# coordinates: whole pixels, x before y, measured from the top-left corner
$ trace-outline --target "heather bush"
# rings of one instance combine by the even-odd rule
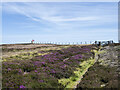
[[[60,87],[63,88],[63,86],[62,85],[58,83],[58,79],[64,78],[68,78],[75,75],[74,72],[81,62],[90,58],[92,54],[91,51],[93,47],[94,46],[84,46],[80,47],[76,46],[73,46],[66,49],[52,51],[51,53],[44,55],[33,54],[34,57],[32,59],[18,60],[17,59],[13,61],[3,62],[3,87],[8,87],[25,88],[56,88]],[[73,77],[73,81],[75,80]],[[8,82],[9,79],[9,84]]]

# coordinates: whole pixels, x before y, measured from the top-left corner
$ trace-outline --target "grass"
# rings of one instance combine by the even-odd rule
[[[21,60],[28,60],[36,56],[39,56],[49,54],[51,52],[55,50],[60,50],[64,48],[68,48],[70,46],[61,46],[59,47],[45,48],[41,48],[40,51],[44,51],[44,53],[41,53],[37,51],[32,51],[18,54],[13,55],[9,57],[4,57],[3,56],[2,61],[6,62],[4,61],[8,61]],[[14,51],[16,51],[15,49]]]
[[[9,47],[3,48],[9,51],[4,51],[3,49],[2,53],[2,57],[5,58],[7,57],[14,56],[27,53],[38,53],[38,51],[45,52],[50,52],[56,50],[61,50],[63,48],[67,48],[71,46],[57,46],[53,47],[41,47],[32,49],[32,48],[25,49],[21,48],[21,50],[17,50],[16,47],[14,50],[14,48],[9,50]],[[13,51],[14,51],[14,52],[13,53]]]
[[[100,59],[102,60],[98,60],[93,66],[89,68],[88,72],[86,72],[86,73],[83,77],[85,78],[82,78],[81,82],[77,85],[77,89],[86,88],[101,88],[106,89],[104,88],[108,88],[112,89],[110,88],[116,89],[120,86],[117,85],[119,84],[118,80],[119,76],[117,75],[119,75],[117,71],[118,67],[110,67],[110,66],[106,64],[105,66],[105,64],[101,64],[101,62],[107,61],[106,59],[104,60]],[[100,54],[105,53],[105,49],[104,51],[100,51],[96,54]],[[116,47],[115,47],[116,49],[118,48]]]
[[[8,61],[21,60],[28,60],[36,56],[45,55],[49,53],[39,53],[35,55],[34,54],[34,53],[29,54],[31,55],[26,55],[29,53],[25,53],[23,54],[17,55],[5,58],[2,59],[2,61],[6,62],[4,61]]]
[[[112,68],[101,65],[100,65],[97,63],[96,62],[92,68],[91,66],[89,70],[84,76],[84,78],[82,78],[81,83],[77,85],[77,88],[117,88],[118,84],[118,79],[117,75],[118,75],[115,70],[116,70],[116,68]]]
[[[89,67],[90,69],[91,65],[92,67],[95,62],[95,59],[90,59],[86,61],[83,61],[80,65],[79,64],[80,68],[76,68],[76,71],[74,71],[75,75],[70,77],[71,78],[65,79],[67,78],[60,79],[59,82],[60,83],[64,86],[66,87],[64,88],[74,88],[78,85],[76,84],[79,84],[80,80],[81,80],[83,75],[85,74]],[[97,52],[96,50],[95,52]]]
[[[65,88],[73,88],[78,84],[82,77],[84,75],[88,68],[94,64],[95,60],[94,58],[90,58],[94,56],[94,53],[90,51],[92,50],[94,46],[84,46],[80,47],[74,46],[71,47],[66,49],[58,50],[52,50],[54,51],[48,50],[44,52],[38,51],[38,53],[34,52],[36,53],[29,52],[25,54],[25,53],[21,55],[12,56],[8,58],[7,57],[7,61],[12,60],[14,61],[9,62],[3,62],[3,88],[8,87],[21,88],[19,87],[23,85],[27,88],[46,88],[44,87],[51,88]],[[46,55],[41,55],[46,53],[50,53],[48,54]],[[67,57],[68,59],[64,61]],[[32,57],[32,59],[29,58]],[[49,52],[53,52],[51,53]],[[8,81],[9,79],[9,83]],[[22,59],[24,60],[21,60]]]

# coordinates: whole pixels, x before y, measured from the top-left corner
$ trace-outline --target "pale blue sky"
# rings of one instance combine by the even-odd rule
[[[2,8],[3,12],[2,13],[3,37],[2,43],[16,43],[29,42],[33,39],[37,42],[49,42],[47,41],[56,42],[79,42],[101,40],[114,40],[116,43],[118,40],[118,12],[118,3],[116,2],[98,2],[100,3],[96,2],[65,2],[57,2],[59,3],[52,2],[46,3],[48,2],[42,3],[44,2],[34,3],[30,2],[30,3],[25,2],[23,3],[18,2],[20,3],[3,3]]]

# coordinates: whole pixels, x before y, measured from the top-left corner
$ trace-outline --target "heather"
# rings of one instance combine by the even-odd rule
[[[38,51],[39,53],[43,53],[41,54],[37,54],[37,53],[33,55],[33,53],[31,58],[22,58],[19,60],[15,57],[10,58],[15,60],[7,61],[5,61],[1,64],[3,64],[3,72],[2,70],[3,78],[3,88],[64,88],[66,87],[57,81],[63,78],[68,78],[75,75],[74,71],[76,71],[76,68],[80,68],[80,63],[81,63],[88,60],[92,57],[94,57],[94,52],[91,51],[94,49],[96,49],[97,48],[93,45],[90,45],[86,46],[70,46],[70,47],[57,50],[49,50],[46,54],[46,51]]]
[[[120,53],[120,45],[116,45],[112,46],[106,46],[101,48],[98,54],[99,58],[98,58],[96,63],[91,67],[90,67],[86,73],[87,74],[84,74],[82,79],[81,82],[77,85],[77,89],[86,88],[101,88],[106,89],[104,88],[109,89],[118,89],[119,87],[119,73],[120,69],[118,65],[120,58],[119,59]]]
[[[89,68],[88,72],[82,77],[84,77],[81,81],[77,86],[77,89],[86,88],[115,88],[113,89],[118,88],[118,73],[116,72],[117,68],[115,67],[108,67],[101,65],[97,62],[98,63],[95,63],[93,67]]]

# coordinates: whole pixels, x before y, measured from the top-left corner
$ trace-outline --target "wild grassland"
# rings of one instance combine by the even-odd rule
[[[3,57],[2,68],[2,76],[3,74],[2,84],[3,88],[77,88],[93,88],[112,87],[116,87],[117,85],[117,74],[115,74],[115,72],[116,68],[112,67],[105,67],[104,65],[100,65],[101,61],[100,63],[101,56],[105,54],[105,55],[110,51],[103,50],[98,47],[95,45],[87,45],[83,46],[77,45],[68,45],[64,46],[58,46],[42,47],[26,49],[21,49],[17,51],[15,50],[17,49],[10,51],[10,50],[3,52],[4,54],[10,52],[11,54],[7,56]]]
[[[22,53],[18,55],[7,57],[4,58],[3,65],[3,88],[64,88],[66,87],[62,84],[64,83],[57,82],[63,78],[65,78],[67,79],[72,77],[72,82],[74,78],[73,76],[77,76],[76,80],[77,79],[79,79],[78,75],[81,73],[75,71],[81,67],[79,65],[82,63],[86,62],[87,63],[83,65],[88,65],[83,68],[85,66],[82,66],[80,70],[84,70],[83,71],[90,65],[92,65],[89,60],[94,55],[93,52],[91,52],[94,48],[96,46],[89,45],[87,46],[62,46],[46,48],[41,48],[36,52],[32,52]]]

